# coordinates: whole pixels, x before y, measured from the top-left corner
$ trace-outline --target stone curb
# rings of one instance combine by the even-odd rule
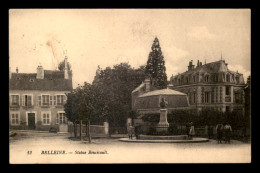
[[[205,138],[195,138],[192,140],[140,140],[134,139],[130,140],[127,138],[123,138],[119,139],[119,141],[126,142],[144,143],[196,143],[205,142],[209,142],[209,139]]]

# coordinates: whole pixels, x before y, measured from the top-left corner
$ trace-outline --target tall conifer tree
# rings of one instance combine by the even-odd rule
[[[165,63],[162,53],[158,38],[156,37],[151,48],[152,49],[149,55],[147,63],[145,70],[146,75],[150,77],[152,81],[153,86],[159,89],[162,89],[167,88],[167,79]]]

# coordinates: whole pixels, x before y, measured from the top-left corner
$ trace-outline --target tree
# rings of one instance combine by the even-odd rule
[[[83,121],[86,122],[87,126],[88,127],[89,127],[91,114],[93,113],[93,97],[92,86],[89,84],[85,82],[83,86],[79,86],[70,93],[66,94],[67,96],[67,101],[64,106],[65,114],[69,121],[73,122],[74,126],[74,136],[77,137],[77,129],[76,127],[79,121]],[[88,135],[90,138],[89,134]]]
[[[65,65],[65,60],[64,60],[59,63],[58,68],[60,71],[64,71]],[[71,69],[71,64],[70,66],[69,62],[67,62],[67,67],[69,72]]]
[[[167,88],[167,79],[165,63],[163,54],[162,53],[158,38],[156,37],[152,45],[151,49],[152,49],[149,55],[146,67],[145,66],[145,71],[146,75],[150,77],[152,79],[152,83],[156,88],[161,89]]]
[[[93,113],[92,122],[95,121],[96,123],[106,121],[108,121],[110,125],[110,130],[114,128],[120,127],[124,127],[126,123],[126,118],[134,116],[132,111],[131,113],[131,92],[139,85],[140,85],[145,78],[144,67],[142,67],[135,69],[131,67],[128,63],[119,63],[121,64],[114,65],[113,68],[109,67],[102,69],[99,66],[92,84],[93,88],[93,93],[95,96],[93,100],[94,111]]]

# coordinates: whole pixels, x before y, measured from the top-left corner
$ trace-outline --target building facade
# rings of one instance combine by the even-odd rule
[[[244,112],[244,89],[243,91],[245,85],[243,76],[241,73],[230,71],[228,68],[228,64],[223,60],[222,60],[202,65],[198,60],[196,68],[192,61],[189,62],[188,71],[177,75],[170,78],[170,85],[167,87],[187,94],[190,106],[192,109],[196,109],[199,111],[205,108],[212,108],[223,112],[236,110]]]
[[[37,130],[49,131],[50,130],[56,130],[59,132],[68,132],[68,122],[66,116],[65,118],[64,105],[66,102],[66,93],[70,93],[72,89],[72,72],[68,70],[67,63],[67,58],[65,58],[65,66],[64,71],[60,71],[44,70],[42,66],[37,66],[37,73],[18,73],[18,69],[16,69],[16,73],[9,73],[9,121],[10,129]]]

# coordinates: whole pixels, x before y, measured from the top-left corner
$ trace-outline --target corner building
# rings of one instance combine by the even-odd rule
[[[59,132],[68,132],[68,122],[65,116],[64,105],[66,102],[66,95],[64,94],[71,92],[72,88],[72,72],[68,70],[67,65],[67,58],[65,58],[65,67],[64,71],[48,70],[44,70],[42,66],[37,66],[37,73],[18,73],[18,69],[16,69],[16,73],[9,73],[9,125],[10,129],[29,130],[49,131],[51,129],[55,129]]]
[[[185,93],[187,94],[189,102],[191,108],[200,111],[205,108],[210,108],[224,112],[229,111],[241,111],[244,115],[244,85],[245,87],[244,79],[242,74],[237,72],[231,71],[228,68],[228,64],[223,60],[222,60],[202,65],[198,60],[196,68],[192,61],[190,61],[188,67],[188,71],[177,75],[170,78],[170,85],[168,85],[168,88]]]

